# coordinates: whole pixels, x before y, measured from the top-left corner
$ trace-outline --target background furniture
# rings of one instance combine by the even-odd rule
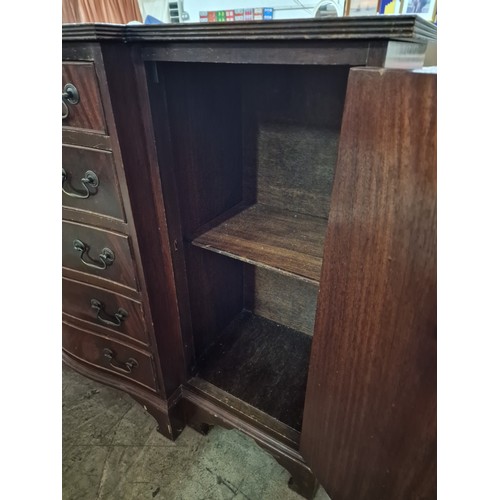
[[[63,124],[63,268],[63,359],[81,373],[129,392],[158,419],[160,431],[174,440],[186,423],[205,433],[214,424],[241,429],[269,452],[292,474],[290,485],[307,498],[314,496],[318,479],[333,498],[432,498],[436,491],[435,396],[435,360],[436,74],[407,70],[422,65],[428,40],[435,39],[435,27],[413,15],[247,24],[133,26],[84,25],[63,27]]]

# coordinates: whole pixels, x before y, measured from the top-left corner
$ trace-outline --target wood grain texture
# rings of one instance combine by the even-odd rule
[[[90,330],[81,329],[64,320],[62,328],[62,347],[68,354],[95,368],[136,383],[156,392],[158,388],[156,381],[152,357],[148,352],[136,349],[126,344],[96,334]],[[136,365],[132,368],[130,374],[116,368],[121,368],[131,358],[136,361]],[[111,349],[113,353],[113,361],[104,356],[104,349]]]
[[[240,419],[254,426],[262,432],[268,433],[270,437],[298,451],[300,434],[298,431],[277,420],[266,413],[250,405],[242,400],[219,388],[204,379],[195,376],[188,380],[183,387],[191,392],[204,397],[209,401],[220,406]]]
[[[135,266],[130,247],[130,237],[91,226],[67,221],[62,222],[62,266],[103,279],[103,285],[106,280],[118,282],[129,288],[138,290],[138,285]],[[73,244],[74,240],[79,240],[86,245],[88,249],[82,258],[86,262],[101,264],[99,256],[106,247],[114,253],[114,261],[104,269],[90,267],[82,262],[81,253],[75,249]]]
[[[337,41],[335,45],[313,41],[303,42],[288,41],[285,45],[281,42],[268,42],[256,41],[252,43],[227,41],[223,43],[210,41],[202,42],[192,41],[188,44],[174,41],[166,45],[162,44],[149,45],[143,48],[142,53],[143,60],[200,63],[226,63],[250,65],[260,64],[265,65],[285,64],[290,65],[345,65],[350,64],[365,65],[370,49],[370,41]],[[387,47],[387,41],[380,42]]]
[[[273,66],[245,66],[241,68],[243,119],[243,153],[245,173],[245,199],[249,204],[256,202],[327,219],[330,205],[330,198],[337,156],[338,142],[349,67],[286,66],[281,64]]]
[[[289,40],[300,39],[304,40],[319,39],[335,40],[356,39],[391,39],[425,40],[436,38],[436,26],[416,15],[403,15],[399,16],[370,16],[281,20],[254,22],[207,23],[193,23],[129,26],[112,26],[98,23],[90,24],[62,25],[63,40],[101,40],[111,39],[127,41],[161,41],[184,40]]]
[[[169,173],[163,171],[172,169],[175,186],[170,185],[170,191],[176,188],[184,236],[190,235],[199,227],[240,202],[242,198],[241,118],[239,70],[229,65],[157,64],[157,73],[164,98],[152,106],[157,142],[169,144],[169,151],[164,153],[171,160],[160,163],[160,171],[163,179],[168,180]]]
[[[189,245],[186,249],[186,265],[188,270],[187,277],[189,288],[189,297],[194,345],[197,358],[201,356],[218,338],[225,327],[240,313],[244,306],[244,266],[242,262]]]
[[[67,175],[67,181],[62,184],[64,190],[62,194],[63,206],[88,213],[93,212],[124,221],[126,220],[120,191],[114,165],[112,153],[89,148],[62,145],[62,166]],[[72,197],[64,192],[83,194],[87,193],[81,181],[88,170],[95,173],[99,180],[97,188],[88,187],[92,194],[86,199]]]
[[[179,309],[173,272],[172,255],[175,251],[175,236],[173,232],[171,237],[166,217],[150,111],[149,95],[143,63],[134,58],[134,52],[127,44],[102,44],[102,56],[107,71],[106,76],[116,129],[117,145],[119,149],[124,173],[123,182],[133,217],[131,224],[132,240],[137,257],[137,266],[143,278],[142,294],[146,317],[154,331],[154,342],[151,347],[161,371],[167,397],[171,396],[187,378],[192,356],[192,344],[188,330],[183,337],[180,330],[184,323],[179,316]],[[127,78],[123,78],[126,67]]]
[[[193,244],[204,249],[225,255],[256,265],[297,277],[313,283],[319,283],[323,251],[323,244],[326,227],[326,220],[319,218],[262,205],[254,205],[250,207],[194,239]]]
[[[362,499],[431,499],[436,497],[436,74],[370,69],[352,69],[350,75],[327,236],[310,366],[300,450],[330,496],[339,500]]]
[[[68,103],[69,113],[68,117],[62,121],[63,127],[96,131],[102,133],[106,133],[106,124],[103,109],[101,103],[100,91],[95,72],[94,64],[91,62],[63,62],[62,69],[62,89],[67,83],[71,83],[77,88],[80,98],[80,103],[73,105]]]
[[[301,280],[262,268],[248,265],[245,270],[245,307],[256,314],[308,335],[313,335],[318,291],[318,285]]]
[[[88,323],[87,328],[97,327],[101,334],[110,336],[126,342],[128,341],[137,342],[145,347],[150,343],[144,320],[144,314],[141,303],[115,293],[111,294],[109,290],[72,280],[63,279],[62,290],[62,310],[64,314],[77,318]],[[118,326],[106,324],[97,317],[97,311],[90,306],[92,298],[97,300],[103,305],[103,312],[99,315],[106,320],[115,321],[112,316],[120,309],[126,310],[127,315]]]
[[[92,148],[106,150],[111,150],[111,141],[109,136],[104,135],[87,130],[63,128],[62,133],[62,144],[79,146]]]

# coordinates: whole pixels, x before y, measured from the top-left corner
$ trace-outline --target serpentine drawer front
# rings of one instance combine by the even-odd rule
[[[68,366],[96,380],[128,392],[156,418],[163,433],[171,436],[174,431],[166,411],[167,399],[178,386],[177,355],[172,363],[161,364],[158,352],[158,337],[163,347],[171,344],[169,328],[177,328],[174,295],[166,301],[163,280],[151,287],[145,273],[161,278],[168,253],[157,259],[151,257],[138,242],[151,237],[156,241],[159,224],[151,207],[153,197],[145,190],[146,199],[134,200],[148,174],[142,153],[139,158],[129,153],[137,138],[142,149],[143,136],[123,137],[121,127],[124,122],[118,121],[114,101],[118,94],[109,88],[111,74],[107,69],[106,61],[112,60],[120,66],[122,55],[130,56],[117,45],[63,43],[62,82],[62,273],[62,336],[63,360]],[[158,297],[155,306],[169,321],[152,319],[151,296]],[[137,130],[137,119],[131,114],[127,120],[126,129]],[[117,98],[126,113],[136,104]],[[165,382],[169,380],[168,396]]]
[[[128,236],[86,225],[63,221],[62,238],[62,262],[64,267],[91,274],[101,278],[119,283],[133,289],[138,289],[135,273],[135,268],[131,253]]]
[[[120,220],[125,222],[125,216],[119,187],[113,160],[112,152],[75,146],[63,145],[62,152],[62,201],[64,207],[87,212],[92,212]]]
[[[72,280],[63,278],[62,285],[62,307],[63,313],[105,329],[107,335],[111,335],[120,340],[137,342],[146,347],[149,343],[144,320],[144,315],[141,303],[123,296],[98,287]]]
[[[122,343],[93,333],[89,331],[78,328],[63,321],[62,330],[62,348],[71,355],[98,368],[135,382],[155,391],[157,391],[152,359],[146,352],[135,349]]]
[[[62,66],[62,107],[63,127],[92,131],[104,134],[107,132],[98,83],[93,62],[64,62]]]

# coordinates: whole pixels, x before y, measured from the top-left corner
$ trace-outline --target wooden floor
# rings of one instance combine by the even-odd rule
[[[298,431],[301,429],[310,351],[312,338],[305,334],[253,314],[244,310],[225,330],[218,341],[200,361],[198,376],[238,398],[261,410]]]

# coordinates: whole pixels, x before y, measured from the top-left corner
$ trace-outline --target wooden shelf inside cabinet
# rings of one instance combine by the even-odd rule
[[[195,246],[285,274],[310,282],[318,284],[321,270],[324,238],[328,221],[321,218],[259,204],[243,208],[235,215],[218,218],[211,227],[194,238],[192,242]]]

